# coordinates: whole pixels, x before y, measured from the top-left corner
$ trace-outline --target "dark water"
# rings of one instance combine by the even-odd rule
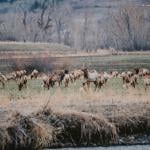
[[[62,150],[150,150],[150,145],[145,145],[143,146],[125,146],[111,147],[103,147],[89,148],[65,148]],[[51,149],[47,149],[45,150],[49,150]],[[57,150],[61,150],[63,149],[59,149]]]

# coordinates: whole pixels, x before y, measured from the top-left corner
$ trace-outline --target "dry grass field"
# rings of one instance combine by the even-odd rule
[[[101,146],[108,147],[110,146],[150,144],[150,36],[149,32],[150,28],[150,0],[110,0],[40,0],[26,0],[22,1],[14,0],[0,0],[0,150],[40,150],[58,148],[66,148],[97,147]]]
[[[134,69],[134,67],[140,67],[140,68],[144,67],[150,69],[150,53],[149,51],[127,52],[121,52],[121,51],[117,54],[115,50],[113,49],[105,50],[107,49],[100,50],[99,49],[97,53],[85,53],[80,50],[70,49],[72,48],[62,45],[58,44],[38,43],[34,43],[30,42],[26,43],[22,42],[0,42],[0,72],[2,72],[6,73],[13,71],[15,69],[25,68],[27,66],[39,67],[43,71],[44,71],[48,72],[49,70],[67,68],[72,69],[81,68],[82,66],[86,66],[91,69],[95,69],[99,71],[113,71],[111,70],[125,71]]]
[[[138,80],[139,85],[135,89],[131,87],[128,89],[122,87],[122,79],[116,78],[108,81],[108,83],[101,89],[96,91],[95,92],[93,86],[88,93],[81,89],[81,84],[83,81],[78,81],[72,84],[66,89],[63,84],[60,88],[57,85],[49,90],[44,90],[42,87],[42,82],[40,79],[28,81],[28,87],[19,92],[15,81],[11,81],[7,83],[5,89],[1,89],[0,94],[0,104],[1,116],[0,126],[1,130],[0,135],[3,139],[0,144],[6,147],[6,143],[9,145],[22,139],[22,143],[17,143],[16,146],[20,147],[24,147],[24,145],[28,148],[32,147],[32,149],[44,148],[67,147],[89,146],[119,144],[134,144],[141,143],[144,141],[143,137],[147,137],[145,143],[148,143],[149,129],[150,92],[150,88],[146,91],[144,90],[143,79]],[[17,133],[18,139],[14,139],[15,134]],[[32,136],[34,142],[29,140]],[[8,137],[13,140],[8,141]],[[11,128],[12,132],[8,132]],[[21,133],[19,133],[21,127]],[[78,140],[80,137],[81,141]]]
[[[48,90],[44,90],[42,86],[43,83],[41,78],[30,80],[28,79],[27,88],[19,92],[17,85],[20,81],[7,81],[4,90],[0,83],[0,140],[0,149],[4,150],[13,148],[36,149],[46,148],[67,147],[96,146],[102,145],[105,146],[123,144],[133,144],[150,143],[149,137],[150,133],[150,115],[150,86],[145,92],[143,78],[138,78],[138,84],[135,88],[131,87],[127,88],[123,87],[122,79],[118,77],[109,79],[106,85],[96,91],[94,89],[93,85],[88,92],[83,91],[81,86],[84,81],[84,79],[77,80],[76,82],[69,84],[69,87],[65,88],[64,84],[60,86],[56,85]],[[129,53],[116,55],[106,54],[92,54],[72,55],[56,56],[44,58],[45,65],[49,64],[52,65],[52,70],[56,69],[65,68],[65,67],[71,70],[85,66],[91,69],[95,69],[98,71],[114,71],[118,70],[119,72],[126,71],[132,71],[135,67],[146,68],[150,69],[150,59],[149,51],[145,53]],[[7,62],[2,59],[3,64],[0,65],[2,72],[9,72],[8,61],[12,62],[12,59],[7,58]],[[28,58],[26,59],[18,58],[20,59],[19,63],[26,62]],[[27,64],[34,62],[34,58],[30,58]]]
[[[17,112],[20,108],[20,113],[24,112],[26,113],[30,113],[40,109],[42,107],[48,103],[51,108],[55,110],[63,110],[83,112],[91,113],[96,114],[101,114],[108,115],[106,114],[114,115],[114,113],[119,115],[123,113],[133,113],[132,108],[128,107],[129,106],[134,107],[134,113],[139,113],[138,109],[142,106],[148,107],[146,103],[149,103],[150,92],[149,94],[150,88],[146,92],[144,89],[143,79],[139,79],[139,85],[135,89],[129,86],[129,89],[123,88],[122,81],[119,77],[115,79],[110,79],[106,85],[99,90],[95,91],[93,86],[88,93],[82,90],[81,85],[84,80],[79,80],[72,84],[70,84],[68,88],[65,88],[63,84],[61,87],[57,85],[49,90],[44,90],[42,86],[43,84],[42,79],[28,81],[27,89],[25,89],[20,92],[19,93],[16,81],[9,81],[6,86],[3,90],[1,86],[0,95],[0,101],[1,107],[9,108],[13,110],[17,109]],[[18,107],[24,105],[24,103],[26,107]],[[139,112],[142,113],[142,111]]]

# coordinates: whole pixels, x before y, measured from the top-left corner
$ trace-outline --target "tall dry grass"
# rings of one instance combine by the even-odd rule
[[[2,148],[7,150],[11,149],[10,145],[16,148],[36,149],[45,148],[67,147],[94,146],[116,144],[122,144],[119,139],[124,136],[123,142],[127,144],[127,140],[131,145],[131,141],[127,137],[132,137],[136,139],[135,135],[147,136],[150,134],[149,127],[149,117],[150,103],[149,98],[150,96],[149,89],[145,92],[140,80],[140,86],[135,88],[124,89],[119,79],[115,79],[114,81],[109,81],[101,90],[95,91],[92,88],[88,93],[81,90],[80,85],[81,81],[74,83],[67,88],[55,86],[53,89],[47,90],[43,90],[41,86],[41,82],[35,80],[29,82],[28,88],[18,93],[18,92],[13,83],[11,83],[11,87],[7,85],[5,91],[1,91],[0,106],[2,111],[0,114],[0,135]],[[19,113],[12,114],[17,111]],[[12,96],[10,100],[10,95]],[[14,89],[14,91],[10,90]]]
[[[0,102],[1,106],[8,109],[20,111],[22,113],[30,113],[35,111],[42,107],[51,107],[55,111],[66,111],[85,112],[93,114],[102,114],[106,116],[106,117],[111,116],[121,115],[128,114],[144,113],[145,110],[149,108],[149,103],[150,103],[149,99],[150,95],[149,88],[147,92],[144,91],[144,87],[142,84],[134,89],[130,87],[129,89],[124,89],[122,86],[121,81],[117,80],[113,81],[109,81],[107,85],[100,90],[96,91],[92,89],[87,92],[83,91],[80,87],[80,81],[72,85],[68,88],[61,87],[60,89],[58,86],[48,91],[42,89],[42,82],[38,82],[32,81],[28,84],[28,88],[23,90],[22,92],[19,92],[13,83],[9,89],[2,90],[0,96]],[[114,83],[118,82],[118,86]],[[35,83],[33,86],[33,82]],[[7,88],[8,84],[6,87]]]

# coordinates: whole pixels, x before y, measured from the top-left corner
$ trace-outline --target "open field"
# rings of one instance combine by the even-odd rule
[[[50,43],[41,43],[35,42],[37,43],[29,42],[0,42],[0,52],[7,52],[5,53],[10,52],[25,52],[23,53],[32,52],[48,51],[49,51],[53,54],[59,54],[57,53],[63,54],[67,53],[72,50],[72,51],[74,50],[69,47],[62,44],[61,46],[61,44],[53,43],[54,44]]]
[[[144,86],[142,78],[138,80],[139,85],[135,88],[135,89],[131,87],[127,89],[123,87],[122,80],[118,78],[115,79],[110,79],[106,85],[107,86],[102,87],[102,89],[95,91],[94,92],[94,87],[87,93],[81,89],[81,85],[84,80],[78,81],[72,84],[70,84],[68,88],[65,88],[63,84],[60,88],[58,85],[57,85],[49,90],[44,90],[42,86],[43,83],[41,79],[35,80],[29,80],[28,83],[27,89],[25,89],[19,92],[18,89],[16,81],[9,81],[6,85],[5,89],[1,88],[0,93],[0,105],[10,109],[14,109],[19,108],[17,105],[24,103],[31,104],[35,105],[36,110],[37,110],[48,101],[49,101],[50,106],[55,110],[72,110],[81,112],[85,112],[97,114],[103,114],[108,113],[112,115],[113,115],[113,112],[107,112],[103,107],[108,106],[117,107],[119,108],[116,113],[120,114],[119,109],[125,113],[129,112],[125,110],[130,108],[125,106],[127,105],[133,106],[131,105],[137,103],[137,106],[141,107],[141,106],[144,102],[145,104],[149,103],[150,92],[150,88],[146,91],[144,90]],[[25,113],[29,113],[34,112],[34,109],[29,109],[25,108]],[[14,102],[17,106],[10,107]],[[22,110],[23,110],[21,106],[20,109],[20,114]],[[120,109],[124,106],[124,110]],[[10,106],[6,105],[4,104],[9,104]],[[29,108],[32,107],[30,104]],[[148,108],[149,106],[144,105]],[[135,113],[137,113],[136,110],[135,108]]]
[[[22,68],[24,68],[29,65],[35,67],[42,68],[41,71],[47,72],[54,69],[67,68],[72,69],[77,68],[81,68],[82,66],[86,66],[91,69],[96,69],[99,71],[111,71],[113,70],[124,71],[132,69],[135,67],[142,67],[149,68],[150,70],[150,51],[126,52],[119,51],[118,53],[114,50],[111,49],[109,50],[106,49],[100,50],[99,49],[97,53],[84,53],[80,50],[76,50],[66,46],[58,44],[38,43],[26,42],[28,43],[20,42],[0,42],[0,72],[8,72]]]
[[[60,86],[56,85],[48,90],[44,90],[42,86],[43,82],[40,76],[38,79],[28,80],[27,88],[20,91],[18,89],[19,80],[15,81],[7,81],[5,89],[3,89],[0,83],[0,140],[0,149],[5,150],[11,150],[12,148],[39,149],[44,148],[71,147],[109,145],[135,144],[150,143],[150,97],[150,86],[145,92],[143,78],[138,78],[138,84],[135,88],[131,87],[127,88],[123,87],[122,79],[118,77],[109,79],[106,85],[94,92],[94,86],[87,92],[83,91],[81,86],[84,81],[84,79],[77,80],[76,82],[69,84],[69,87],[65,88],[64,84]],[[87,67],[92,70],[95,69],[100,72],[105,71],[131,71],[137,67],[150,69],[150,56],[149,52],[120,53],[117,55],[113,55],[107,51],[102,53],[86,54],[72,54],[49,56],[36,51],[34,55],[17,55],[12,51],[14,57],[11,58],[7,50],[3,58],[1,54],[0,71],[4,73],[19,69],[25,69],[29,65],[36,68],[38,64],[42,71],[47,73],[56,69],[61,69],[68,68],[69,70],[73,70],[77,68]]]
[[[33,99],[39,96],[39,95],[44,96],[44,95],[49,98],[52,99],[55,97],[59,99],[59,96],[62,95],[67,96],[67,97],[76,95],[75,100],[79,95],[80,99],[80,100],[85,99],[90,95],[96,97],[104,95],[103,96],[107,95],[108,92],[111,98],[112,97],[111,99],[115,99],[111,96],[123,96],[121,97],[128,96],[135,96],[139,97],[143,96],[144,97],[148,97],[149,95],[149,91],[150,89],[147,91],[144,90],[144,86],[143,79],[138,78],[138,84],[135,89],[133,88],[125,89],[123,86],[122,79],[120,78],[112,78],[114,79],[109,79],[108,83],[101,89],[97,91],[94,91],[94,87],[93,86],[90,92],[92,93],[83,93],[83,90],[81,93],[80,89],[82,84],[82,82],[86,81],[83,79],[77,80],[76,82],[72,83],[70,83],[68,88],[64,88],[66,87],[63,85],[60,87],[57,85],[55,85],[55,87],[50,89],[49,91],[43,89],[43,83],[42,79],[38,79],[28,80],[28,84],[27,89],[25,89],[19,92],[17,84],[19,83],[19,79],[18,81],[10,81],[6,82],[6,87],[3,89],[1,86],[0,95],[2,97],[3,97],[9,101],[19,101],[23,99],[33,98]],[[63,103],[65,99],[65,97],[63,101],[62,99],[62,103]],[[56,102],[52,100],[50,100],[53,102]],[[58,105],[60,104],[59,102]],[[82,97],[83,95],[83,99]]]
[[[85,54],[80,56],[78,55],[57,56],[50,56],[43,54],[45,55],[40,54],[29,57],[15,58],[7,57],[9,58],[3,57],[0,61],[0,71],[3,72],[10,72],[15,69],[16,70],[20,68],[25,68],[26,70],[26,66],[31,66],[36,68],[36,67],[41,69],[41,71],[47,72],[51,70],[58,69],[62,69],[66,68],[71,69],[80,68],[84,66],[85,66],[91,69],[95,69],[99,71],[113,71],[111,70],[125,71],[134,69],[136,67],[142,68],[142,67],[150,69],[150,55],[148,52],[144,54],[130,53],[118,55],[114,55],[106,54],[108,55],[94,54]]]
[[[40,79],[36,80],[29,80],[27,89],[24,89],[20,92],[18,91],[16,81],[11,81],[6,84],[6,88],[0,90],[0,105],[1,115],[0,128],[1,130],[0,135],[3,139],[0,145],[5,146],[5,142],[9,145],[13,144],[17,147],[24,147],[35,149],[41,148],[70,147],[102,145],[126,144],[149,143],[149,119],[150,103],[149,99],[150,95],[150,88],[146,91],[144,90],[143,79],[138,80],[139,85],[135,89],[131,87],[129,89],[123,88],[121,78],[115,78],[108,81],[108,82],[102,89],[95,91],[93,87],[88,93],[81,90],[81,84],[83,79],[71,84],[66,89],[63,84],[61,87],[56,86],[48,91],[42,88],[42,82]],[[14,139],[14,134],[17,134],[18,139]],[[34,142],[28,140],[32,137]],[[8,137],[13,140],[8,141]],[[21,126],[21,132],[19,135],[20,129]],[[12,133],[8,131],[11,129]],[[22,139],[21,144],[19,141]]]
[[[108,149],[116,146],[120,147],[130,145],[150,145],[150,31],[150,0],[92,0],[23,0],[0,0],[0,150],[43,150],[63,148],[78,148],[109,147]]]
[[[53,57],[46,57],[40,58],[42,57],[34,58],[30,58],[10,59],[1,59],[0,67],[0,71],[3,72],[8,72],[13,70],[14,66],[18,66],[18,68],[24,68],[24,67],[29,65],[34,67],[38,67],[38,69],[40,65],[43,65],[42,71],[44,71],[48,72],[49,70],[58,69],[68,68],[71,69],[76,68],[80,68],[84,66],[86,66],[91,69],[95,69],[99,71],[113,71],[111,70],[125,71],[134,69],[136,67],[140,67],[149,68],[150,70],[150,55],[111,55],[109,56],[77,56]],[[34,62],[38,63],[37,64],[37,66],[33,66],[36,64]]]

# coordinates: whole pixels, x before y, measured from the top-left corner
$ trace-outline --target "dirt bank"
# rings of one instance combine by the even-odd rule
[[[48,109],[28,116],[24,116],[18,113],[14,112],[1,111],[1,116],[0,127],[0,150],[21,149],[36,149],[34,150],[45,148],[71,147],[90,146],[100,146],[98,145],[106,146],[120,144],[130,144],[143,143],[143,138],[147,139],[146,143],[149,143],[150,127],[150,118],[148,115],[148,113],[142,116],[117,116],[113,118],[106,118],[85,113],[75,113],[71,112],[65,113],[58,113],[54,112],[50,109]]]

